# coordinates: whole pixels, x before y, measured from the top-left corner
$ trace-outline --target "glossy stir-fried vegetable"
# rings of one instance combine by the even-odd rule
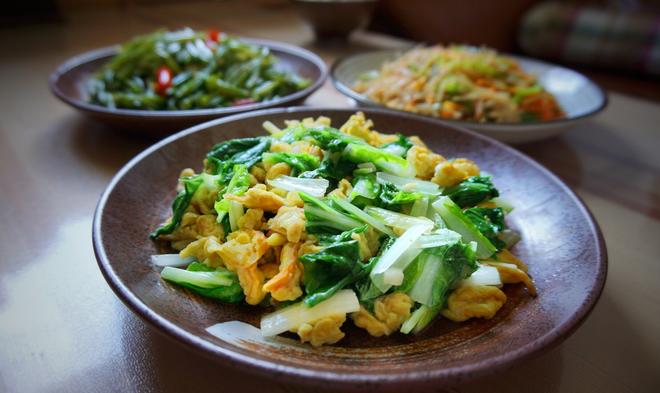
[[[122,46],[119,53],[90,80],[87,87],[90,102],[112,108],[120,108],[150,110],[183,110],[234,106],[270,100],[287,95],[307,87],[310,81],[294,73],[277,69],[277,60],[267,48],[254,45],[215,30],[205,33],[185,29],[171,32],[161,31],[137,38]]]
[[[270,136],[221,141],[206,156],[201,174],[184,168],[170,219],[151,234],[181,252],[153,257],[155,266],[164,266],[162,278],[200,295],[226,302],[275,307],[276,311],[262,316],[261,331],[266,336],[292,331],[314,346],[334,343],[345,337],[340,328],[347,318],[373,336],[416,333],[428,326],[439,314],[453,321],[493,317],[507,299],[501,285],[522,282],[533,296],[537,293],[524,264],[507,250],[520,238],[506,226],[505,216],[512,208],[500,199],[492,179],[466,158],[448,159],[428,149],[418,137],[382,134],[359,112],[338,129],[332,128],[328,117],[287,122],[284,130],[269,122],[263,123]]]
[[[547,121],[564,117],[564,113],[553,96],[539,84],[535,76],[525,72],[514,59],[500,55],[492,49],[461,46],[434,46],[410,50],[398,58],[382,65],[380,69],[362,75],[353,88],[370,99],[391,108],[448,119],[498,123]]]

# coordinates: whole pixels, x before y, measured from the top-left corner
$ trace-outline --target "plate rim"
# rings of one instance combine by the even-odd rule
[[[415,115],[421,117],[434,119],[458,127],[473,127],[495,133],[504,131],[494,127],[511,127],[504,132],[523,133],[533,131],[528,128],[540,128],[566,126],[595,116],[605,110],[609,104],[609,96],[606,90],[592,79],[575,69],[531,57],[503,52],[498,54],[508,57],[548,67],[553,67],[573,72],[584,78],[596,88],[602,98],[601,102],[594,110],[578,116],[538,122],[522,123],[505,122],[501,123],[492,123],[462,120],[445,119],[388,107],[383,104],[373,101],[358,93],[338,78],[336,74],[339,67],[346,62],[358,57],[380,53],[402,53],[417,46],[404,48],[366,51],[342,56],[335,60],[331,66],[329,73],[333,86],[343,95],[356,101],[361,105],[377,108],[384,108],[394,111]]]
[[[51,72],[48,78],[48,83],[51,93],[64,103],[74,108],[92,113],[124,118],[156,119],[163,120],[178,118],[191,118],[217,116],[225,116],[250,111],[269,108],[275,106],[288,104],[305,98],[321,88],[329,76],[329,67],[323,59],[313,52],[298,46],[278,41],[240,36],[234,37],[248,43],[268,47],[269,49],[281,51],[304,60],[314,65],[319,71],[319,77],[312,81],[310,86],[274,100],[238,106],[183,110],[147,110],[118,108],[112,109],[72,97],[59,88],[58,83],[62,77],[76,68],[93,61],[116,55],[121,45],[117,44],[95,49],[74,55],[58,65],[55,70]]]
[[[285,113],[296,113],[332,111],[354,112],[354,108],[336,107],[314,107],[299,106],[284,108],[274,108],[229,116],[208,121],[180,131],[148,147],[125,164],[112,179],[102,194],[95,209],[92,227],[92,240],[97,263],[107,283],[124,304],[136,314],[163,333],[180,343],[189,345],[193,350],[234,369],[267,377],[282,374],[292,378],[291,382],[318,386],[331,382],[355,388],[355,384],[399,386],[424,385],[442,386],[497,373],[556,346],[569,336],[584,322],[599,300],[606,282],[608,267],[608,255],[603,235],[598,224],[590,210],[573,190],[548,169],[529,156],[497,140],[460,127],[437,122],[432,119],[380,108],[365,108],[364,112],[379,113],[405,117],[410,120],[427,122],[455,129],[472,137],[492,143],[523,160],[546,176],[570,197],[587,220],[591,235],[595,236],[595,244],[597,271],[594,283],[575,313],[544,335],[516,349],[497,356],[463,366],[389,374],[364,374],[313,369],[285,365],[235,352],[187,331],[157,314],[138,298],[122,281],[113,268],[103,247],[101,226],[106,203],[113,191],[124,175],[145,158],[171,142],[215,126],[255,116]]]

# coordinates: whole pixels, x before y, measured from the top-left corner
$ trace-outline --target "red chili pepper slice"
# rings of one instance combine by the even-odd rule
[[[156,71],[156,77],[155,92],[160,95],[165,95],[168,89],[172,84],[172,71],[166,66],[160,66]]]
[[[219,30],[215,29],[210,29],[209,31],[208,29],[207,35],[208,39],[217,43],[220,41],[220,36],[221,32]]]

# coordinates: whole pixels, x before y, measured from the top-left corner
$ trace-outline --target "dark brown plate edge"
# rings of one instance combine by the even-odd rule
[[[575,331],[592,311],[601,295],[605,284],[608,267],[608,257],[605,242],[599,226],[582,200],[562,181],[550,171],[527,155],[507,145],[472,131],[446,124],[442,125],[456,129],[473,137],[497,145],[531,165],[540,171],[571,197],[585,217],[597,242],[597,259],[598,269],[594,285],[589,291],[584,301],[575,314],[543,336],[515,350],[467,366],[394,374],[359,374],[330,372],[282,365],[240,354],[214,344],[198,336],[194,336],[158,315],[142,302],[124,285],[113,269],[103,248],[101,226],[104,209],[108,198],[125,173],[147,156],[173,141],[214,126],[253,116],[286,113],[294,115],[299,113],[331,111],[352,112],[352,108],[326,107],[291,107],[270,109],[238,114],[209,121],[189,128],[164,139],[141,152],[126,164],[113,178],[101,196],[96,208],[92,228],[93,246],[98,265],[104,277],[114,292],[133,312],[157,328],[158,332],[174,339],[180,343],[189,345],[211,359],[219,359],[233,369],[267,377],[282,375],[294,378],[291,382],[328,387],[327,383],[340,384],[344,387],[354,389],[359,386],[370,387],[385,384],[390,388],[396,387],[405,388],[424,385],[438,387],[447,386],[493,374],[512,367],[527,359],[534,357],[558,345]],[[364,112],[391,114],[413,120],[435,123],[432,119],[403,112],[377,108],[365,108]]]
[[[306,98],[320,88],[328,78],[329,72],[327,65],[318,55],[306,49],[297,46],[276,41],[241,37],[236,37],[246,42],[284,52],[301,59],[315,66],[319,72],[319,77],[315,79],[311,85],[306,88],[283,97],[269,101],[232,107],[189,110],[165,111],[124,109],[112,109],[97,105],[72,97],[61,90],[58,85],[59,80],[73,69],[87,63],[106,57],[111,57],[117,54],[119,45],[110,46],[89,51],[70,58],[58,66],[49,76],[48,83],[50,92],[63,102],[77,109],[85,111],[118,117],[127,117],[147,119],[152,118],[164,119],[173,118],[191,118],[215,116],[224,116],[256,110],[280,106]]]
[[[599,92],[602,98],[602,102],[593,110],[579,116],[538,122],[524,123],[513,123],[509,122],[499,123],[484,123],[472,121],[444,119],[440,118],[388,107],[380,103],[371,100],[352,89],[336,77],[336,71],[339,66],[345,62],[355,57],[371,53],[383,52],[394,53],[398,51],[404,51],[404,49],[399,50],[385,50],[365,52],[343,56],[334,61],[330,69],[330,77],[333,85],[340,93],[362,105],[374,108],[381,108],[412,115],[423,118],[432,119],[460,128],[465,127],[486,127],[490,125],[500,127],[512,127],[507,131],[522,132],[530,132],[529,127],[542,128],[549,126],[558,126],[567,125],[596,116],[607,108],[609,104],[609,96],[606,91],[597,83],[592,79],[581,73],[573,69],[534,58],[524,56],[505,53],[501,53],[502,55],[516,59],[520,59],[573,72],[581,76],[591,83]],[[528,130],[520,129],[523,125]],[[498,132],[496,129],[491,132]]]

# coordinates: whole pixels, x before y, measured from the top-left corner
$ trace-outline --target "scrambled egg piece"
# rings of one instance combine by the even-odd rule
[[[320,116],[316,119],[310,117],[302,119],[301,121],[297,120],[286,120],[285,123],[287,128],[292,127],[298,126],[298,125],[302,124],[307,127],[322,126],[331,126],[331,119],[324,116]]]
[[[264,217],[264,211],[260,209],[248,209],[243,216],[239,219],[237,224],[239,229],[254,229],[259,230],[263,228],[265,222]]]
[[[441,311],[442,315],[451,320],[457,322],[461,322],[471,318],[479,317],[487,319],[491,319],[503,305],[506,301],[507,297],[499,288],[492,286],[469,286],[461,286],[452,292],[447,301],[447,308]]]
[[[263,272],[265,279],[269,280],[270,279],[276,275],[279,271],[279,266],[277,263],[271,262],[272,263],[267,263],[260,265],[260,270]]]
[[[182,250],[190,243],[197,239],[208,236],[214,236],[219,239],[224,239],[224,232],[222,226],[216,222],[216,216],[211,214],[207,215],[201,215],[191,212],[186,212],[182,217],[181,224],[170,234],[161,235],[160,238],[171,242],[171,246],[177,250]]]
[[[279,196],[283,198],[286,198],[288,191],[275,187],[269,185],[267,186],[268,190]]]
[[[530,278],[527,273],[516,267],[498,263],[487,263],[491,266],[496,267],[500,276],[501,281],[505,284],[510,284],[522,282],[526,287],[529,294],[535,297],[537,294],[537,292],[534,284]]]
[[[223,266],[223,262],[218,253],[221,243],[216,236],[208,236],[199,239],[187,245],[179,254],[181,258],[193,257],[198,261],[203,263],[211,267],[218,267]]]
[[[299,251],[299,256],[305,255],[308,254],[312,254],[320,252],[322,249],[322,247],[318,245],[316,239],[309,239],[303,243],[302,244]]]
[[[249,173],[256,179],[257,183],[264,183],[266,178],[266,170],[262,167],[260,163],[255,165],[250,169]],[[253,185],[255,184],[250,184]]]
[[[291,144],[292,147],[291,152],[294,153],[303,153],[318,157],[319,159],[323,159],[323,151],[320,147],[313,144],[307,141],[296,141]]]
[[[329,193],[328,192],[328,196],[335,195],[344,198],[348,197],[352,192],[352,187],[351,183],[347,180],[346,179],[342,179],[338,184],[337,188]]]
[[[231,194],[224,194],[224,199],[233,200],[240,203],[247,208],[256,208],[271,212],[275,212],[286,203],[284,199],[275,193],[266,190],[266,185],[259,184],[249,189],[244,195],[239,196]]]
[[[400,292],[396,292],[389,295],[383,296],[377,299],[374,304],[374,316],[367,310],[361,306],[359,311],[351,315],[356,326],[366,329],[370,335],[377,337],[390,334],[398,330],[405,320],[410,316],[410,312],[413,302],[409,296]]]
[[[282,246],[287,243],[287,239],[285,235],[275,232],[274,232],[267,237],[267,243],[272,247],[277,247]]]
[[[407,151],[407,161],[412,165],[415,170],[417,178],[428,180],[434,176],[436,166],[441,162],[446,161],[444,157],[431,151],[427,147],[413,146]]]
[[[264,299],[266,292],[262,289],[265,279],[263,272],[259,269],[258,262],[269,248],[265,235],[261,231],[249,230],[240,230],[231,233],[228,237],[228,240],[218,248],[217,252],[228,269],[237,273],[241,287],[242,287],[248,304],[254,305],[259,303]]]
[[[289,144],[285,142],[275,140],[271,142],[270,148],[270,152],[276,152],[274,153],[283,152],[287,153],[292,151],[292,146]]]
[[[528,272],[528,268],[526,264],[521,260],[515,256],[508,250],[505,249],[496,254],[496,256],[498,261],[514,264],[521,270],[526,273]]]
[[[283,206],[278,211],[276,216],[269,220],[268,224],[268,228],[273,231],[286,235],[288,242],[296,243],[300,241],[303,235],[305,228],[306,221],[304,212],[304,208],[296,207]]]
[[[303,269],[302,264],[298,261],[298,257],[300,245],[299,243],[287,243],[282,248],[280,256],[280,261],[279,272],[275,275],[263,286],[263,290],[271,293],[272,298],[279,301],[295,300],[303,294],[300,285]]]
[[[285,175],[289,175],[291,172],[291,168],[288,164],[281,162],[280,162],[273,165],[267,170],[266,175],[266,179],[274,179],[280,176]]]
[[[374,123],[370,120],[366,119],[363,112],[358,112],[350,117],[346,123],[340,127],[340,131],[347,134],[361,138],[373,146],[379,147],[384,144],[396,141],[399,138],[393,134],[382,134],[372,129]]]
[[[407,139],[414,145],[420,147],[425,147],[426,149],[427,145],[417,136],[411,136]]]
[[[365,232],[361,233],[353,233],[351,236],[352,239],[358,241],[360,253],[360,259],[364,261],[376,255],[379,249],[380,245],[379,236],[377,232],[370,226]]]
[[[204,215],[209,215],[215,212],[214,208],[214,204],[217,198],[217,192],[197,192],[191,200],[189,205],[187,209],[188,212],[193,212]]]
[[[473,161],[462,158],[458,158],[450,161],[443,161],[438,164],[435,169],[435,173],[431,181],[432,181],[441,186],[453,186],[472,176],[477,176],[480,172],[479,168]]]
[[[309,154],[315,156],[322,160],[323,156],[323,152],[321,148],[307,141],[302,140],[300,141],[295,141],[290,144],[280,141],[274,141],[271,143],[270,152],[280,152],[300,154],[301,153]]]
[[[181,171],[179,175],[179,179],[186,177],[194,176],[195,175],[195,171],[191,168],[186,168]],[[181,191],[184,187],[183,182],[179,180],[177,187],[177,191]]]
[[[286,196],[285,198],[285,202],[287,206],[296,206],[301,208],[304,207],[304,202],[300,197],[297,191],[289,191]]]
[[[338,314],[323,318],[322,318],[312,322],[303,324],[293,331],[298,334],[302,342],[310,342],[311,346],[318,347],[325,344],[333,344],[342,339],[345,335],[340,329],[340,328],[346,319],[346,314]]]

